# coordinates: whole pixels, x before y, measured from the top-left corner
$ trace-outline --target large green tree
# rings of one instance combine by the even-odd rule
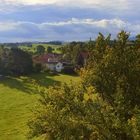
[[[1,73],[4,74],[12,74],[16,75],[27,74],[32,72],[32,59],[31,55],[26,52],[23,51],[23,50],[16,48],[6,49],[8,48],[4,48],[0,51]]]
[[[53,52],[53,48],[50,46],[48,46],[47,49],[47,53],[52,53]]]
[[[9,64],[11,60],[11,54],[10,56],[11,50],[7,48],[6,48],[3,46],[1,46],[0,49],[0,74],[8,74],[9,72]]]
[[[80,62],[79,58],[80,54],[80,52],[87,52],[88,44],[81,42],[72,42],[68,44],[62,48],[62,52],[64,55],[64,57],[63,58],[67,61],[71,62],[71,64],[75,65],[73,66],[82,65],[82,64],[78,62]]]
[[[118,34],[116,43],[111,46],[110,43],[110,34],[107,38],[100,34],[96,41],[95,54],[90,56],[89,62],[86,68],[81,70],[81,77],[82,79],[81,83],[73,84],[51,87],[48,89],[42,89],[41,92],[42,97],[40,101],[41,107],[38,108],[33,118],[29,124],[31,130],[30,134],[33,136],[45,135],[43,136],[47,139],[51,139],[55,140],[59,139],[64,140],[139,140],[140,136],[140,101],[139,103],[140,95],[140,51],[138,47],[134,46],[127,46],[127,41],[129,37],[129,33],[123,31]]]
[[[139,135],[139,126],[137,129],[138,134],[136,138],[135,137],[130,130],[128,133],[129,126],[128,128],[129,121],[133,119],[133,117],[137,116],[136,109],[139,113],[140,105],[140,101],[139,103],[140,95],[140,54],[139,47],[135,46],[127,46],[128,39],[129,37],[129,33],[123,31],[118,34],[117,39],[115,46],[111,46],[105,48],[102,54],[98,50],[97,45],[96,50],[100,54],[96,53],[92,60],[87,67],[87,69],[82,71],[83,75],[83,80],[86,85],[93,85],[98,93],[102,98],[105,101],[113,108],[113,111],[122,125],[118,126],[120,128],[114,128],[115,133],[114,131],[110,132],[112,133],[121,140],[126,139],[138,139]],[[100,60],[97,57],[101,55]],[[99,61],[96,61],[96,58],[97,58]],[[137,125],[139,125],[139,122],[137,122]],[[103,40],[102,43],[104,43]]]
[[[44,53],[45,51],[45,47],[42,45],[38,45],[36,48],[36,53],[39,54],[39,55]]]
[[[140,35],[139,33],[136,37],[136,38],[135,42],[136,46],[140,46]]]

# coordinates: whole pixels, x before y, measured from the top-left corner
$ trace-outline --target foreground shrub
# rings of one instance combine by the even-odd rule
[[[116,44],[113,46],[108,46],[110,41],[110,35],[106,38],[100,33],[97,39],[95,48],[91,54],[88,64],[85,68],[81,70],[82,83],[74,84],[65,84],[59,87],[55,86],[48,89],[44,89],[41,94],[42,96],[41,101],[40,99],[41,107],[36,111],[34,119],[30,123],[31,132],[32,136],[45,135],[46,139],[61,140],[139,140],[140,136],[140,101],[139,103],[140,95],[140,52],[139,47],[135,46],[127,46],[127,41],[129,37],[129,34],[123,31],[118,34],[118,38]]]
[[[30,134],[31,137],[37,136],[44,135],[46,139],[75,140],[92,140],[96,139],[103,140],[112,140],[110,139],[117,140],[122,140],[122,134],[124,134],[124,139],[127,138],[134,139],[132,138],[139,139],[139,121],[140,121],[138,109],[133,110],[134,114],[132,118],[127,121],[123,121],[123,112],[119,112],[119,110],[117,115],[116,112],[116,108],[114,108],[109,104],[102,99],[92,86],[86,87],[81,84],[74,85],[76,84],[66,85],[66,84],[60,87],[55,86],[48,89],[43,89],[41,92],[40,107],[35,111],[33,119],[28,123],[31,129]],[[123,101],[123,97],[116,96],[116,102],[122,103]],[[123,104],[120,106],[117,107],[123,108]],[[118,116],[122,114],[122,117]]]

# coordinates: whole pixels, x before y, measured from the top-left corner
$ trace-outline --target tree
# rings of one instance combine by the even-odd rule
[[[39,44],[36,48],[36,53],[38,54],[42,54],[46,51],[45,50],[44,46],[40,45]]]
[[[81,74],[82,82],[77,84],[74,83],[69,85],[65,84],[61,86],[50,87],[49,89],[42,89],[41,92],[42,97],[40,101],[42,107],[38,109],[29,125],[31,129],[32,136],[36,136],[44,134],[46,139],[79,140],[138,140],[140,137],[140,101],[139,103],[140,95],[140,85],[139,87],[140,79],[140,66],[139,68],[140,60],[140,52],[138,47],[134,46],[127,46],[126,42],[129,36],[129,33],[123,31],[119,34],[115,45],[111,46],[105,46],[109,43],[104,36],[100,34],[98,39],[96,42],[95,55],[89,57],[92,57],[86,68],[82,69]]]
[[[123,110],[122,98],[117,98],[116,102],[122,102],[118,108],[114,108],[114,107],[104,100],[102,98],[96,91],[93,86],[85,86],[82,84],[68,84],[70,85],[64,84],[66,85],[51,87],[47,89],[40,89],[41,93],[40,105],[34,113],[34,115],[29,122],[29,126],[31,131],[29,133],[30,138],[36,136],[44,135],[44,139],[51,140],[55,140],[59,139],[64,140],[66,139],[71,140],[98,140],[96,139],[103,140],[125,140],[123,139],[132,140],[139,140],[139,125],[140,117],[139,119],[140,112],[136,107],[134,111],[135,115],[127,121],[123,120]],[[118,115],[122,115],[122,117],[120,116]]]
[[[16,75],[27,74],[32,72],[32,59],[31,55],[26,52],[25,52],[20,49],[16,48],[12,48],[10,49],[4,48],[2,51],[0,56],[2,68],[4,70],[3,73],[8,74],[12,74]]]
[[[32,72],[33,67],[32,58],[30,54],[21,50],[22,49],[12,48],[11,51],[10,56],[11,54],[11,62],[9,59],[9,68],[12,73],[17,75],[17,74],[19,75],[24,74],[28,74]]]
[[[110,44],[111,34],[109,34],[106,38],[103,34],[99,33],[99,34],[95,42],[97,42],[95,44],[95,48],[92,53],[93,53],[93,56],[95,56],[93,61],[98,61],[95,63],[99,63],[101,59],[102,59],[105,52],[108,46],[109,48]]]
[[[89,72],[84,72],[89,74],[84,76],[84,81],[86,81],[88,83],[93,83],[94,86],[98,89],[99,93],[104,93],[104,96],[108,96],[108,98],[113,98],[111,97],[116,91],[117,85],[120,80],[123,80],[120,78],[123,78],[127,81],[124,81],[124,86],[128,84],[130,86],[128,91],[126,92],[131,92],[129,93],[136,91],[135,95],[139,91],[133,90],[134,87],[132,86],[135,86],[135,89],[138,85],[136,84],[140,82],[138,70],[139,70],[138,64],[140,60],[138,48],[134,46],[127,46],[126,43],[129,36],[127,35],[129,34],[123,31],[120,33],[119,33],[117,42],[115,47],[111,48],[107,48],[102,54],[102,59],[100,59],[99,60],[98,55],[93,56],[93,58],[87,67],[87,71],[91,71]],[[101,53],[101,51],[97,49],[97,51],[100,55]],[[100,61],[96,61],[96,59],[98,60]],[[132,80],[136,79],[135,80],[135,81]],[[91,64],[92,62],[92,66]]]
[[[45,138],[54,140],[57,139],[66,140],[64,139],[73,140],[82,140],[87,139],[85,140],[96,139],[108,139],[112,138],[110,133],[109,128],[112,123],[108,120],[104,118],[103,120],[102,117],[109,115],[110,119],[116,119],[115,115],[111,113],[111,108],[107,107],[109,108],[107,110],[103,109],[108,105],[106,103],[101,100],[101,99],[95,91],[95,90],[92,86],[88,87],[86,87],[81,84],[72,84],[66,85],[61,86],[49,87],[51,88],[44,90],[46,91],[41,92],[42,97],[40,101],[41,103],[41,108],[40,108],[35,112],[35,116],[33,120],[29,122],[29,125],[31,129],[30,135],[33,136],[45,135]]]
[[[79,56],[80,52],[87,52],[87,44],[86,43],[78,42],[71,42],[70,44],[66,44],[68,45],[62,48],[62,52],[64,55],[64,60],[65,58],[67,62],[68,59],[71,63],[72,64],[75,66],[79,65]]]
[[[119,32],[117,36],[118,40],[118,46],[123,47],[125,47],[127,42],[128,42],[128,41],[130,34],[131,33],[125,32],[123,29],[120,33]]]
[[[10,57],[10,49],[4,48],[4,46],[1,46],[0,49],[0,74],[7,74],[8,72],[8,61],[12,59],[9,59]]]
[[[119,128],[120,130],[115,129],[115,131],[119,131],[115,134],[117,138],[118,135],[120,140],[126,139],[134,140],[134,134],[132,137],[131,133],[133,132],[128,132],[127,129],[129,129],[128,122],[133,119],[133,117],[137,116],[136,112],[134,111],[137,106],[140,110],[140,104],[139,100],[140,96],[140,89],[139,85],[140,81],[140,69],[139,65],[140,61],[140,52],[138,47],[132,46],[127,46],[127,42],[129,37],[129,33],[123,31],[118,34],[118,38],[116,43],[114,47],[106,48],[101,55],[101,51],[96,51],[103,57],[96,57],[96,54],[94,57],[87,67],[86,70],[83,70],[83,74],[84,84],[89,85],[93,85],[104,101],[106,101],[113,109],[120,122],[120,123],[124,125]],[[137,132],[138,132],[136,140],[139,136],[139,130],[137,127]],[[98,61],[95,60],[97,59]]]
[[[35,63],[33,66],[34,72],[41,72],[42,68],[42,65],[39,63]]]
[[[47,49],[47,53],[52,53],[53,50],[52,47],[48,46]]]
[[[139,33],[136,37],[136,38],[135,42],[136,46],[140,46],[140,35]]]

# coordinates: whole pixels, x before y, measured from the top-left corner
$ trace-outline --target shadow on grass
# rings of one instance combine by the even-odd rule
[[[80,76],[76,73],[69,74],[65,73],[61,73],[64,75],[76,77],[78,77]]]
[[[23,76],[17,77],[6,77],[2,80],[0,80],[0,84],[4,84],[3,85],[8,87],[12,89],[16,89],[23,92],[31,94],[35,94],[39,93],[38,90],[38,86],[42,87],[46,87],[55,85],[59,85],[60,83],[59,81],[53,80],[53,75],[42,73],[38,74],[31,75],[27,77]],[[52,78],[48,78],[48,76],[52,76]]]
[[[53,79],[53,75],[54,76],[58,75],[60,74],[45,73],[40,73],[38,74],[34,74],[29,76],[29,78],[34,80],[35,82],[36,83],[40,86],[45,87],[52,86],[57,84],[58,86],[60,83],[60,81],[57,81]],[[52,78],[50,78],[51,76]]]

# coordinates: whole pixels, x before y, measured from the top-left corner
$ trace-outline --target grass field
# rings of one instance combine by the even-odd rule
[[[36,74],[38,75],[33,75],[26,77],[16,77],[18,78],[12,77],[8,77],[2,80],[0,80],[0,140],[27,140],[26,135],[28,131],[27,121],[31,118],[32,111],[31,111],[35,106],[37,102],[39,95],[37,91],[37,85],[45,86],[45,87],[50,85],[57,84],[63,82],[68,82],[71,80],[75,81],[79,81],[79,77],[75,76],[63,75],[56,75],[40,74]]]
[[[40,45],[44,46],[45,50],[46,48],[46,51],[49,46],[53,48],[54,49],[53,52],[56,53],[60,53],[62,52],[58,49],[64,45],[58,45],[44,44],[33,44],[32,47],[22,46],[20,46],[18,47],[26,51],[33,53],[35,53],[36,49],[36,46]]]

